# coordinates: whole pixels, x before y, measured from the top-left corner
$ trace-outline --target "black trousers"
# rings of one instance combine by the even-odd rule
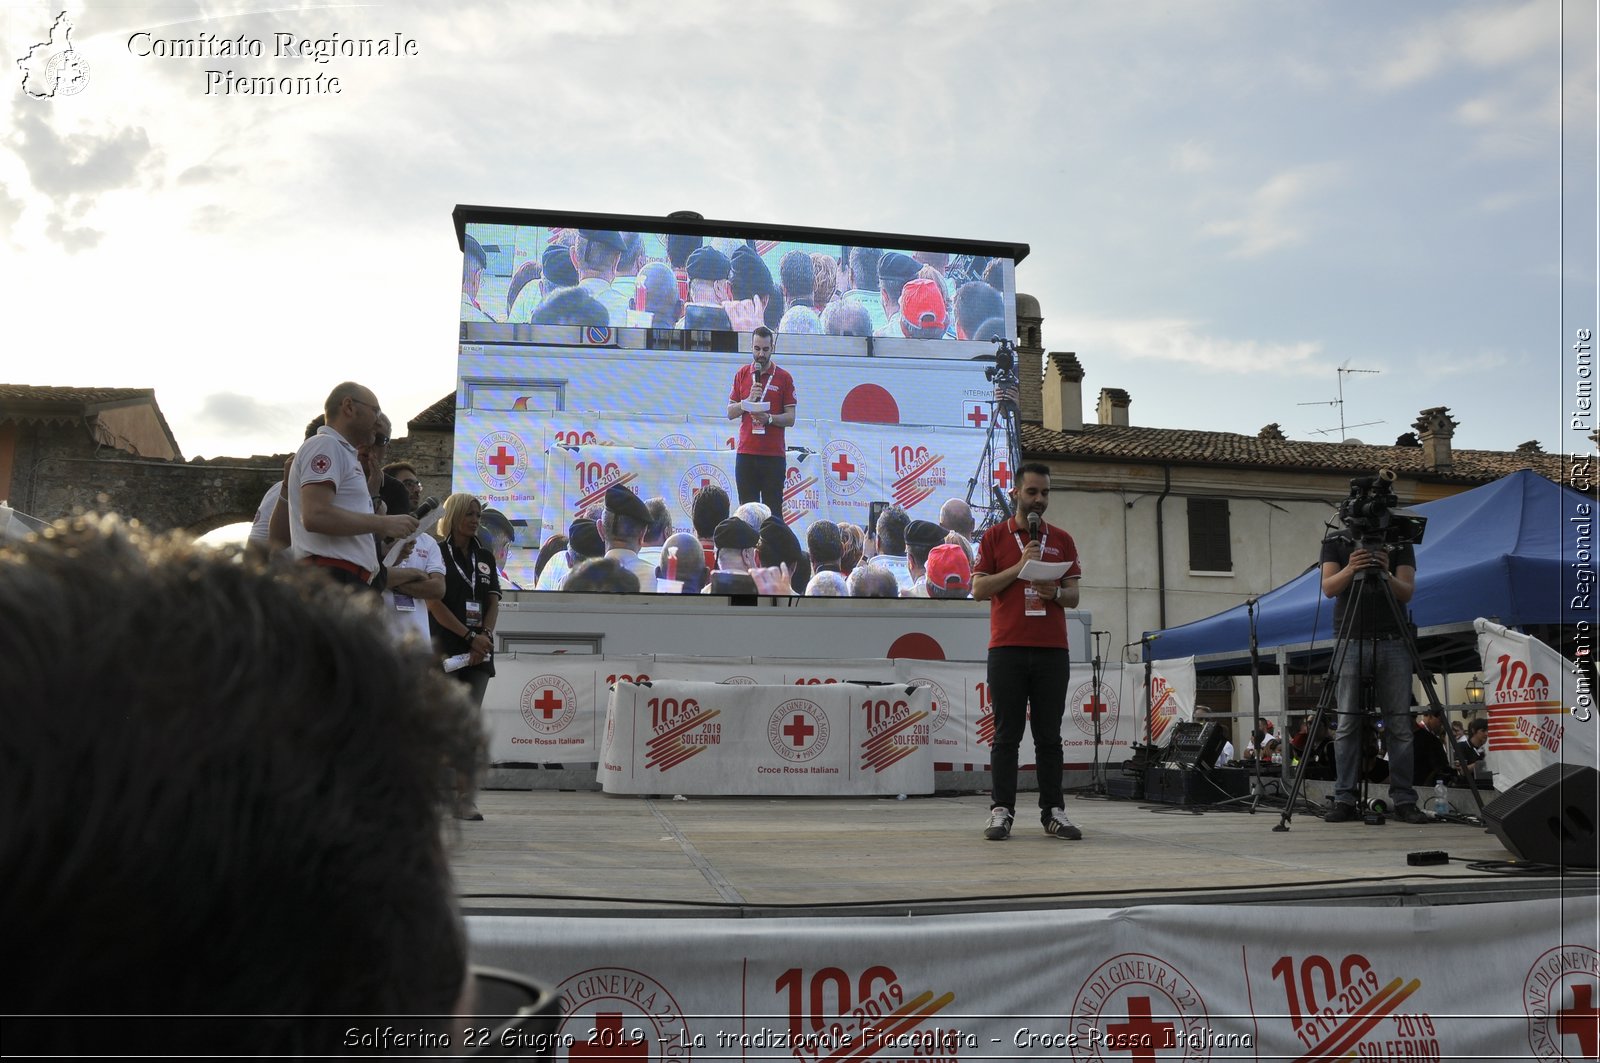
[[[1065,806],[1062,787],[1063,757],[1061,730],[1070,679],[1070,657],[1068,649],[1033,647],[990,647],[986,672],[995,720],[995,733],[991,756],[991,805],[1015,811],[1019,748],[1025,728],[1031,727],[1041,815],[1044,820],[1052,809]]]
[[[736,486],[739,503],[758,502],[768,506],[775,518],[784,522],[782,507],[786,459],[784,455],[757,455],[740,453],[736,455]]]

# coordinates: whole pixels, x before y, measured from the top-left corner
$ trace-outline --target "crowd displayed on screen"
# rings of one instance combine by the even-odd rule
[[[962,500],[951,498],[941,508],[940,523],[913,519],[898,505],[885,506],[873,528],[824,520],[812,521],[801,537],[758,502],[733,507],[725,490],[712,484],[695,492],[689,517],[693,532],[673,533],[674,519],[664,498],[640,499],[625,488],[612,488],[605,503],[592,506],[540,545],[535,565],[536,589],[598,593],[643,593],[970,599],[975,546],[972,509]]]
[[[1005,259],[922,251],[907,252],[864,247],[818,247],[757,240],[567,228],[515,230],[535,234],[531,246],[516,249],[508,277],[490,276],[488,252],[473,233],[466,233],[462,289],[462,321],[667,329],[747,331],[764,324],[776,333],[927,339],[992,340],[1006,335]]]

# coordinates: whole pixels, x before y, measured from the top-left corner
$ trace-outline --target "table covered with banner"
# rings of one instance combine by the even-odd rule
[[[619,680],[609,700],[598,778],[607,793],[729,795],[822,796],[931,793],[935,785],[930,748],[931,698],[926,686],[845,684],[797,686],[664,681],[644,685]]]
[[[496,764],[599,763],[610,689],[620,682],[688,681],[714,684],[779,686],[810,691],[842,684],[875,683],[917,687],[927,690],[926,744],[935,770],[984,770],[995,733],[984,662],[907,659],[828,660],[521,654],[498,657],[497,674],[485,697],[484,710],[490,733],[490,760]],[[1106,667],[1097,686],[1087,666],[1075,666],[1062,730],[1067,765],[1120,765],[1136,742],[1168,740],[1174,722],[1191,717],[1194,686],[1192,659],[1158,663],[1152,676],[1155,710],[1147,727],[1143,668]]]

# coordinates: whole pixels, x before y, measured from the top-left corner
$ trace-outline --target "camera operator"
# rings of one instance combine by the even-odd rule
[[[1363,535],[1358,542],[1350,533],[1338,533],[1323,540],[1321,556],[1321,587],[1325,596],[1335,598],[1334,631],[1350,633],[1337,679],[1338,720],[1334,742],[1336,771],[1335,806],[1324,821],[1341,822],[1360,819],[1357,808],[1362,761],[1362,729],[1367,723],[1360,695],[1363,682],[1370,682],[1376,707],[1383,713],[1388,746],[1390,800],[1397,818],[1407,823],[1429,822],[1417,806],[1413,778],[1412,669],[1402,630],[1382,591],[1385,581],[1397,603],[1405,605],[1415,592],[1415,554],[1408,542],[1386,547],[1382,535]],[[1347,617],[1354,599],[1360,609],[1355,617]]]

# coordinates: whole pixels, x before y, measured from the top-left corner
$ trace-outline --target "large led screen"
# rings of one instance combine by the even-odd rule
[[[834,568],[833,542],[849,553],[858,527],[865,544],[862,572],[815,580],[816,593],[927,596],[928,555],[939,546],[960,547],[970,561],[974,544],[958,535],[930,546],[932,523],[959,526],[964,507],[981,517],[996,489],[1006,490],[1012,477],[1003,436],[991,432],[998,408],[989,378],[998,339],[1015,335],[1015,245],[989,246],[920,240],[903,248],[871,246],[842,232],[830,243],[778,229],[736,236],[474,220],[470,215],[460,227],[463,258],[453,489],[480,497],[513,533],[502,563],[505,584],[519,589],[632,591],[627,569],[644,593],[770,593],[773,577],[741,574],[751,558],[735,540],[719,548],[695,530],[696,495],[711,490],[699,509],[703,533],[720,488],[734,517],[759,495],[748,481],[754,450],[765,456],[770,507],[792,535],[768,525],[753,557],[801,569],[781,585],[802,594],[818,570]],[[650,509],[644,539],[634,552],[639,512],[609,522],[604,511],[608,489],[624,486]],[[933,569],[944,581],[932,596],[960,597],[966,576],[952,550],[942,550]],[[752,335],[759,325],[773,332],[771,362],[753,363]],[[742,510],[756,532],[764,514],[754,506]],[[599,552],[610,552],[616,566],[584,563]],[[919,543],[905,543],[905,530],[915,521]]]

